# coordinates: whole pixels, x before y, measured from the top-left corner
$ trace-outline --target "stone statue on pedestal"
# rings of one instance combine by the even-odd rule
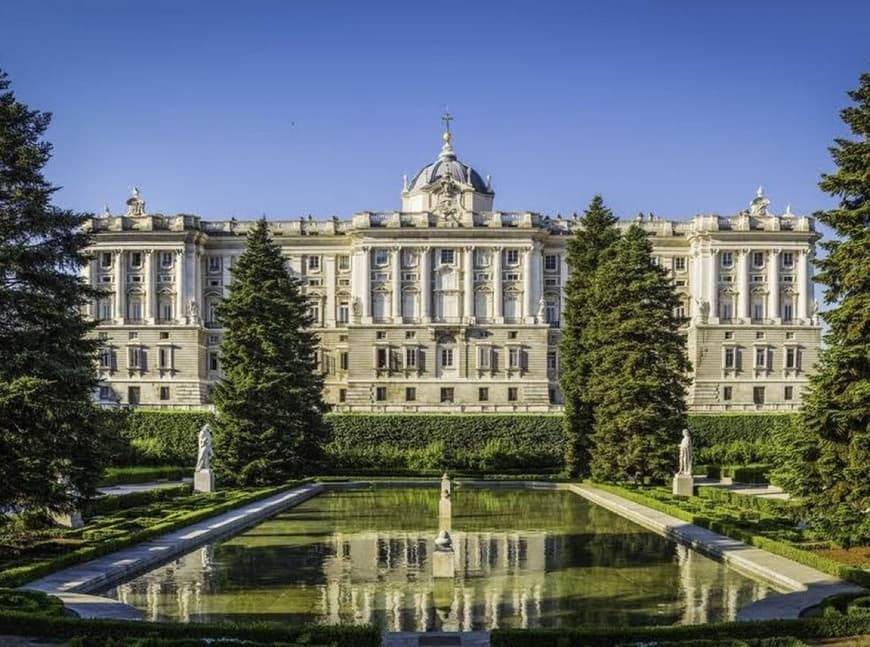
[[[198,442],[198,454],[194,479],[194,491],[210,493],[215,491],[215,482],[214,475],[210,467],[210,461],[213,455],[211,432],[210,426],[207,424],[199,431]]]
[[[679,468],[677,474],[674,476],[672,494],[679,496],[693,496],[694,492],[694,480],[692,475],[693,449],[691,439],[687,429],[682,429],[682,439],[679,448]]]

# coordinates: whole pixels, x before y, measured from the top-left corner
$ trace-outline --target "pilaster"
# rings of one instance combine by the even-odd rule
[[[463,306],[463,315],[466,323],[471,324],[475,321],[474,304],[474,246],[469,246],[464,248],[464,260],[463,267],[464,271]]]
[[[147,324],[155,324],[156,314],[156,282],[154,278],[154,267],[153,258],[155,253],[153,249],[148,249],[144,251],[144,277],[143,288],[145,292],[144,309],[145,307],[144,318]]]
[[[780,302],[779,298],[780,290],[779,270],[780,256],[780,249],[771,249],[768,255],[768,273],[767,277],[768,289],[768,317],[773,320],[774,324],[781,324]]]
[[[336,258],[334,254],[326,255],[324,262],[325,266],[325,280],[326,284],[325,288],[326,296],[326,300],[324,318],[324,325],[328,328],[334,328],[336,324]]]
[[[421,320],[425,323],[431,323],[431,247],[427,246],[421,248],[419,266],[419,273],[421,304]]]
[[[403,319],[401,311],[401,249],[398,245],[391,248],[391,268],[392,272],[391,289],[391,314],[393,323],[402,323]]]
[[[749,323],[751,319],[750,308],[750,285],[748,273],[750,264],[749,259],[751,251],[745,248],[738,251],[737,268],[738,311],[734,316],[743,323]]]
[[[114,279],[115,287],[114,300],[115,320],[117,324],[123,324],[125,319],[126,265],[126,256],[123,250],[114,250],[115,269],[115,275]]]
[[[496,324],[504,324],[503,303],[503,287],[502,264],[502,256],[503,246],[495,246],[492,251],[493,254],[492,259],[493,270],[492,277],[493,284],[494,318]]]

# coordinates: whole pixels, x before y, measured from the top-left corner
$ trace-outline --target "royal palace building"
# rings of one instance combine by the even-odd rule
[[[559,346],[564,287],[567,277],[566,246],[579,224],[576,218],[548,217],[537,213],[496,211],[491,181],[457,159],[448,128],[440,155],[403,186],[400,211],[355,213],[350,219],[269,221],[272,235],[286,256],[288,267],[304,284],[319,337],[325,401],[338,411],[548,412],[560,409]],[[813,292],[811,260],[818,235],[811,217],[772,213],[760,188],[747,210],[730,216],[700,215],[681,221],[639,216],[619,223],[623,229],[637,222],[650,234],[657,262],[670,272],[681,299],[693,380],[688,396],[692,411],[789,410],[797,407],[819,349],[821,332]],[[214,309],[225,295],[252,221],[208,221],[192,215],[150,214],[136,189],[123,215],[104,214],[88,222],[96,237],[84,276],[110,295],[89,305],[104,345],[99,357],[99,400],[106,405],[208,408],[211,387],[221,376],[221,328]]]

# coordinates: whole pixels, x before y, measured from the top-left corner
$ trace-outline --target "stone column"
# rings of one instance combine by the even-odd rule
[[[228,286],[230,285],[232,278],[231,271],[231,261],[232,257],[228,255],[222,257],[222,295],[225,299],[228,295]]]
[[[175,311],[175,320],[179,323],[185,322],[186,311],[185,276],[185,251],[183,247],[175,250],[175,294],[176,298]]]
[[[371,260],[370,247],[365,246],[361,248],[362,250],[362,274],[361,287],[362,313],[363,323],[372,324],[371,294]]]
[[[421,303],[420,310],[422,323],[429,323],[431,320],[431,272],[430,268],[431,254],[431,248],[427,246],[421,249],[419,261],[419,274]]]
[[[125,309],[125,293],[126,287],[125,283],[126,279],[125,267],[126,256],[123,250],[115,250],[114,254],[115,266],[115,275],[114,280],[115,284],[114,305],[115,312],[114,312],[116,323],[123,324],[126,316]]]
[[[522,314],[524,323],[533,323],[534,309],[532,282],[532,259],[533,247],[529,246],[524,248],[523,261],[523,312]]]
[[[324,326],[328,328],[334,328],[336,325],[336,260],[334,253],[325,257],[324,261],[325,263],[326,301],[324,317]]]
[[[805,249],[795,250],[795,259],[797,263],[797,297],[797,312],[795,316],[799,323],[804,323],[810,318],[808,292],[808,255]]]
[[[767,278],[768,288],[768,308],[767,317],[773,320],[774,324],[781,324],[779,293],[779,275],[780,249],[773,249],[769,251],[768,260],[768,274]]]
[[[154,249],[149,249],[144,251],[144,283],[143,287],[145,291],[144,316],[146,323],[153,324],[158,316],[156,312],[156,282],[154,279],[154,265],[153,261],[154,253]]]
[[[751,315],[750,310],[750,285],[748,273],[750,265],[749,258],[751,251],[748,249],[741,249],[739,253],[737,261],[737,279],[738,301],[738,310],[735,314],[735,318],[740,319],[742,323],[749,323]]]
[[[503,293],[502,270],[502,253],[503,247],[497,246],[492,249],[492,274],[494,317],[495,323],[504,324],[503,307]]]
[[[718,281],[719,259],[719,249],[711,249],[708,257],[702,257],[702,262],[706,260],[706,270],[707,282],[706,293],[709,303],[709,317],[708,322],[712,324],[718,323],[719,316],[718,307]]]
[[[397,246],[391,248],[392,280],[392,295],[391,314],[393,323],[402,323],[403,318],[401,311],[401,248]]]
[[[560,320],[560,327],[565,320],[564,314],[566,309],[566,288],[568,280],[568,268],[566,259],[567,255],[566,250],[563,250],[560,255],[560,288],[561,296],[560,303],[561,307]]]
[[[463,314],[465,322],[471,324],[474,320],[475,313],[474,310],[474,246],[464,247],[464,290],[463,295],[464,299]]]

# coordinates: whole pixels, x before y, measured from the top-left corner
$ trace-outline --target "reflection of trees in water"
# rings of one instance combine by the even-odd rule
[[[733,618],[738,608],[765,593],[760,586],[703,557],[591,504],[568,492],[546,492],[462,490],[455,499],[454,536],[458,574],[455,580],[435,580],[431,574],[431,543],[437,523],[437,491],[388,489],[382,491],[344,492],[316,498],[237,537],[192,553],[117,588],[116,594],[122,601],[147,610],[148,617],[203,621],[223,618],[354,623],[374,622],[391,630],[468,630],[494,627],[695,622]],[[348,531],[346,525],[364,527],[375,522],[379,529]],[[351,517],[362,508],[363,519],[327,519],[332,515]],[[431,518],[417,520],[423,508]],[[521,502],[512,508],[511,499]]]

